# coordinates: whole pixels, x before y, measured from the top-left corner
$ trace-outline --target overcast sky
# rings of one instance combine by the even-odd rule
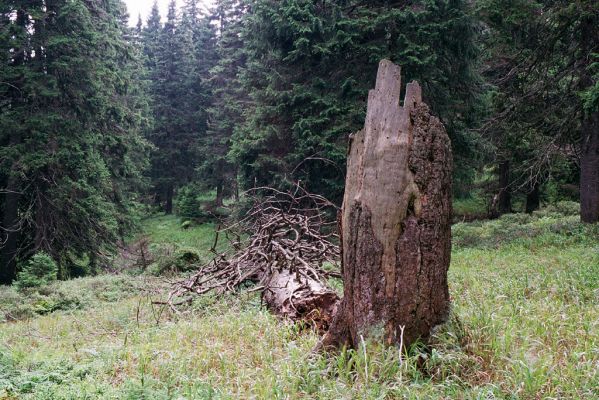
[[[128,8],[131,20],[131,25],[136,25],[138,18],[138,16],[141,12],[142,20],[145,22],[150,11],[152,7],[154,0],[124,0]],[[170,0],[158,0],[158,4],[162,15],[164,19],[167,12],[167,7]],[[205,7],[209,7],[213,4],[213,0],[199,0]],[[177,5],[182,5],[185,0],[177,0]]]

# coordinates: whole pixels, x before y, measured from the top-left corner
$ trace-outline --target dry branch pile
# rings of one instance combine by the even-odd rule
[[[277,315],[295,320],[302,320],[319,329],[326,330],[339,302],[337,294],[327,286],[326,279],[333,276],[340,277],[338,270],[339,250],[336,222],[330,222],[336,214],[337,208],[323,197],[311,194],[296,185],[294,192],[285,193],[271,188],[257,188],[250,191],[254,205],[240,222],[219,231],[229,239],[233,249],[232,253],[219,254],[209,263],[200,267],[197,273],[182,282],[177,283],[168,300],[171,307],[191,301],[194,295],[203,294],[213,291],[219,294],[236,291],[250,282],[255,285],[249,290],[261,290],[263,302]],[[243,242],[241,237],[248,237]]]

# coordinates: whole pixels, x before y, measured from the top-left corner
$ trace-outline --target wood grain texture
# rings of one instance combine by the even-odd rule
[[[405,328],[403,342],[408,345],[418,338],[426,338],[434,326],[443,322],[448,314],[449,302],[447,279],[451,246],[451,178],[452,158],[450,141],[441,122],[430,114],[428,106],[423,103],[420,86],[415,81],[407,85],[403,106],[400,106],[401,68],[384,59],[380,64],[375,89],[369,92],[368,108],[364,129],[352,136],[349,151],[345,193],[341,219],[342,257],[344,280],[344,296],[331,327],[321,344],[326,347],[346,344],[357,347],[362,338],[374,338],[389,344],[399,344],[401,327]]]

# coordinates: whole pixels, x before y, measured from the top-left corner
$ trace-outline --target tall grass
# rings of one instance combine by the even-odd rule
[[[548,225],[544,215],[526,222],[509,221],[468,224],[456,227],[457,242],[478,232],[480,241],[464,240],[454,250],[449,276],[453,308],[450,321],[436,330],[430,347],[416,346],[405,354],[367,342],[357,350],[344,350],[336,354],[315,354],[311,351],[320,337],[276,318],[262,308],[257,293],[247,293],[218,299],[213,297],[198,298],[186,313],[177,316],[150,302],[146,292],[133,291],[117,301],[102,301],[89,309],[60,311],[25,321],[0,325],[0,398],[29,399],[308,399],[599,399],[599,240],[592,229],[561,215]],[[499,231],[498,222],[511,232],[498,240],[483,237],[482,232]],[[553,229],[551,224],[560,222],[566,229]]]

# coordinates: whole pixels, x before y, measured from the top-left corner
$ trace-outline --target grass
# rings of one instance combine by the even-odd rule
[[[453,204],[453,213],[455,222],[464,220],[468,221],[474,219],[485,219],[488,213],[486,201],[482,196],[476,195],[471,196],[473,197],[454,199]]]
[[[195,248],[203,252],[207,257],[209,254],[209,250],[214,243],[216,225],[212,223],[192,226],[188,229],[182,229],[180,218],[170,215],[161,215],[144,220],[142,224],[142,228],[144,232],[150,239],[153,243]],[[222,247],[225,241],[220,241]]]
[[[453,307],[452,320],[435,333],[431,352],[415,348],[407,355],[369,343],[365,348],[328,355],[310,353],[319,336],[278,320],[260,306],[259,298],[254,292],[218,299],[207,297],[197,299],[188,313],[176,316],[150,303],[148,293],[131,290],[82,309],[63,310],[22,321],[0,325],[0,399],[227,399],[248,398],[271,399],[352,399],[356,398],[379,399],[576,399],[599,398],[599,236],[593,228],[580,226],[571,216],[537,215],[519,222],[516,215],[502,221],[457,225],[453,231],[456,242],[449,275]],[[184,246],[212,245],[210,227],[199,227],[190,232],[176,232],[175,222],[165,218],[147,221],[148,232],[154,240],[187,241]],[[135,288],[143,277],[127,277]],[[495,240],[490,239],[507,228],[511,232]]]

